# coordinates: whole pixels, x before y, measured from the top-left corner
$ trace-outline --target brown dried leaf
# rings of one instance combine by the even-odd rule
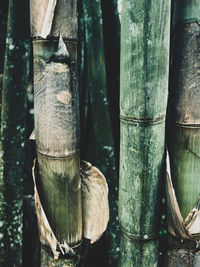
[[[101,236],[106,229],[109,218],[108,194],[108,188],[106,180],[102,173],[95,167],[85,161],[81,161],[81,178],[82,188],[81,186],[82,191],[83,221],[83,233],[85,238],[90,239],[90,242],[93,243],[97,241]]]

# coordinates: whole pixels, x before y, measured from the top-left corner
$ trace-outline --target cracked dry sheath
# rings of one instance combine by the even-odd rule
[[[43,25],[45,12],[49,13],[48,6],[52,1],[41,0],[40,3],[36,0],[31,0],[31,6],[32,28],[33,44],[34,66],[34,97],[35,135],[37,150],[39,174],[36,180],[38,191],[43,208],[50,225],[59,243],[66,243],[72,247],[79,247],[82,237],[82,215],[81,194],[80,171],[79,142],[79,104],[77,84],[77,6],[76,1],[58,0],[53,10],[52,25],[46,40],[37,37],[42,36],[41,28],[39,27],[40,23],[33,23],[40,21]],[[49,60],[56,51],[58,46],[58,38],[61,32],[64,40],[69,52],[70,57],[75,62],[70,65],[63,62],[63,60]],[[58,262],[54,262],[53,256],[42,248],[41,259],[41,266],[76,266],[78,259],[70,259],[70,260],[59,258]]]
[[[199,177],[200,169],[200,110],[199,108],[200,102],[200,28],[199,24],[200,18],[200,2],[196,0],[186,1],[176,0],[174,3],[173,26],[172,61],[169,104],[169,117],[168,140],[168,146],[170,158],[171,174],[176,196],[184,221],[190,211],[194,208],[195,204],[199,198],[200,192],[200,181]],[[190,252],[184,251],[185,259],[184,266],[195,266],[200,265],[199,254]],[[178,253],[174,253],[172,249],[168,254],[169,266],[175,266],[175,262],[180,264],[179,259],[182,250],[180,248]],[[174,245],[172,241],[171,250]],[[196,238],[199,239],[198,235]],[[200,233],[200,224],[199,231]]]
[[[171,1],[167,0],[148,1],[144,0],[140,1],[134,0],[122,0],[121,25],[121,43],[120,110],[121,126],[120,149],[120,169],[119,192],[119,220],[121,228],[120,261],[120,267],[134,266],[138,267],[157,266],[158,258],[158,233],[160,217],[159,208],[161,199],[160,198],[161,191],[160,184],[162,180],[165,154],[165,122],[168,88],[169,48],[170,18],[170,5]]]

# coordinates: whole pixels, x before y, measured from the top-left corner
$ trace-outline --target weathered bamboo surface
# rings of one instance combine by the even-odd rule
[[[39,179],[38,184],[39,192],[42,204],[44,208],[49,222],[56,237],[61,244],[65,241],[71,246],[76,246],[79,244],[82,237],[82,220],[80,220],[81,212],[82,208],[80,199],[81,197],[81,187],[79,178],[80,176],[80,167],[79,158],[76,156],[70,156],[65,159],[52,159],[46,158],[38,154],[38,163],[39,171],[41,179]]]
[[[38,158],[38,164],[39,174],[36,180],[42,205],[48,221],[59,243],[62,244],[66,243],[72,247],[76,247],[80,245],[82,237],[82,213],[81,194],[79,140],[80,139],[79,118],[79,108],[77,66],[77,2],[64,0],[50,1],[43,0],[42,4],[38,1],[33,0],[30,2],[31,10],[31,16],[33,43],[34,65],[34,105],[35,127],[35,134]],[[62,259],[53,263],[49,253],[49,261],[48,265],[45,259],[45,253],[42,249],[44,255],[42,255],[41,260],[42,266],[62,266],[65,264],[76,266],[76,259],[69,261]],[[67,47],[67,52],[63,42],[60,37],[58,50],[58,37],[61,33]],[[47,37],[46,40],[41,39]]]
[[[200,256],[199,251],[197,254],[196,252],[195,258],[192,252],[182,249],[174,249],[168,254],[168,258],[166,259],[165,264],[164,266],[171,267],[178,267],[182,266],[187,267],[196,267],[200,266]]]
[[[122,6],[121,21],[121,76],[120,109],[121,127],[119,201],[119,220],[122,232],[121,243],[122,250],[121,253],[120,266],[157,266],[158,246],[157,234],[158,236],[160,190],[163,174],[165,147],[165,122],[168,88],[169,46],[170,16],[170,1],[134,1],[124,0],[121,4]]]
[[[41,154],[53,157],[65,157],[71,154],[73,154],[79,151],[79,116],[78,101],[77,78],[73,68],[63,63],[55,62],[46,63],[43,59],[36,58],[35,62],[34,81],[35,87],[34,87],[35,131],[37,150]]]
[[[35,59],[35,74],[34,78],[35,106],[35,132],[38,156],[39,169],[41,178],[38,182],[41,194],[41,199],[48,219],[56,236],[60,242],[65,241],[72,246],[80,243],[82,234],[81,203],[80,170],[79,155],[79,112],[78,107],[79,105],[76,82],[76,76],[72,77],[74,74],[66,64],[54,62],[45,64],[41,67],[41,61]]]
[[[176,194],[183,217],[185,218],[198,199],[200,192],[200,183],[199,179],[200,165],[199,166],[200,161],[199,157],[200,153],[200,113],[199,109],[200,101],[200,74],[199,69],[200,55],[199,50],[200,26],[195,22],[190,22],[177,25],[174,31],[174,42],[172,68],[172,77],[169,102],[170,104],[170,115],[169,146],[172,176]]]
[[[169,101],[169,117],[168,140],[172,180],[178,205],[183,219],[187,222],[189,217],[191,221],[198,218],[199,206],[195,207],[200,195],[200,183],[199,179],[200,167],[200,114],[199,110],[200,84],[200,74],[199,70],[200,66],[200,47],[199,43],[200,33],[200,27],[198,23],[200,17],[199,13],[200,7],[199,1],[194,0],[192,1],[174,1],[172,52],[171,82]],[[174,230],[169,232],[174,235],[179,238],[172,238],[169,242],[171,251],[168,251],[168,266],[197,266],[199,265],[199,252],[195,253],[194,245],[195,241],[191,241],[193,238],[184,239],[181,241]],[[200,226],[200,222],[197,221],[195,225],[195,232],[194,239],[199,240]],[[176,246],[176,250],[172,249]],[[183,258],[179,256],[183,254]]]

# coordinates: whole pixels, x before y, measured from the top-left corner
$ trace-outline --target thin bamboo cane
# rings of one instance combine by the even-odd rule
[[[105,59],[106,70],[107,90],[107,95],[110,114],[112,126],[113,137],[117,170],[118,172],[119,166],[119,153],[120,131],[119,108],[119,97],[120,89],[119,91],[120,83],[119,79],[120,77],[120,28],[119,15],[117,9],[117,0],[105,1],[107,0],[101,0],[102,13],[103,23],[103,35],[104,39]]]
[[[102,24],[102,18],[100,1],[95,1],[85,0],[83,3],[84,11],[86,50],[85,74],[86,84],[84,90],[86,90],[86,95],[84,100],[87,120],[87,123],[84,128],[83,139],[84,145],[81,153],[83,153],[85,159],[90,161],[99,167],[103,173],[106,173],[107,168],[105,165],[105,155],[112,153],[112,134],[107,100],[106,97],[106,78],[105,65],[103,41]]]
[[[113,207],[110,211],[110,222],[107,233],[109,259],[109,263],[116,267],[119,259],[119,241],[120,237],[118,223],[118,192],[119,170],[120,127],[119,110],[119,105],[120,83],[119,79],[120,77],[120,28],[119,17],[117,9],[117,0],[101,0],[102,15],[103,25],[103,35],[105,56],[106,78],[106,87],[108,104],[111,121],[115,158],[116,174],[113,178],[109,180],[109,191],[110,207]]]
[[[80,175],[79,131],[79,103],[77,87],[77,18],[76,1],[59,0],[56,4],[50,33],[47,39],[43,40],[36,38],[40,33],[40,27],[36,28],[36,24],[32,25],[34,64],[34,89],[35,131],[38,159],[39,176],[37,179],[38,189],[43,207],[50,225],[58,241],[62,244],[65,242],[72,247],[79,247],[82,237],[82,213],[81,198]],[[63,54],[61,57],[54,55],[58,42],[54,40],[59,36],[59,31],[66,41],[66,45],[69,52],[70,62],[64,61]],[[41,262],[41,266],[52,266],[53,258],[44,251],[42,251]],[[77,259],[72,260],[60,259],[54,266],[77,266]],[[38,12],[40,8],[37,1],[32,1],[32,23],[38,19]],[[46,33],[46,28],[42,27],[42,32]]]
[[[200,33],[200,27],[198,22],[200,21],[200,2],[195,0],[189,1],[177,1],[173,1],[173,21],[172,56],[171,81],[169,103],[169,116],[168,143],[171,167],[171,172],[172,180],[180,210],[184,220],[192,209],[193,209],[200,195],[200,182],[199,178],[200,168],[200,161],[199,157],[200,153],[200,119],[199,106],[200,102],[199,98],[200,78],[199,71],[200,63],[200,47],[199,43]],[[169,258],[168,266],[178,266],[175,264],[181,264],[179,255],[184,253],[185,257],[184,266],[196,266],[194,260],[199,264],[198,256],[192,254],[193,246],[186,247],[185,242],[175,239],[170,242],[170,248],[180,248],[175,254],[173,250],[168,252]],[[186,260],[189,256],[190,260]],[[200,233],[200,224],[199,231]]]
[[[96,1],[88,0],[83,0],[83,16],[85,35],[84,60],[83,81],[81,85],[81,93],[83,97],[81,99],[81,115],[82,131],[81,139],[82,137],[81,157],[89,161],[100,169],[107,178],[109,189],[109,196],[110,204],[113,208],[110,214],[110,222],[107,236],[109,239],[107,247],[105,247],[105,240],[103,246],[95,245],[96,249],[92,249],[93,253],[97,255],[96,257],[92,256],[88,260],[93,261],[92,265],[99,266],[106,265],[107,258],[106,255],[109,249],[109,260],[113,259],[113,254],[117,253],[116,248],[118,245],[116,241],[118,238],[116,227],[117,206],[116,195],[116,179],[114,157],[113,140],[111,124],[109,113],[109,109],[106,94],[106,77],[104,51],[101,4],[100,0]]]
[[[160,217],[159,215],[160,185],[162,180],[165,148],[165,121],[168,90],[169,44],[170,18],[170,1],[137,1],[123,0],[121,4],[122,6],[121,21],[121,68],[120,83],[121,87],[120,98],[121,135],[120,140],[120,170],[119,193],[119,219],[122,233],[121,240],[121,253],[119,266],[156,266],[158,258],[158,234]]]
[[[1,153],[0,162],[0,266],[21,266],[22,260],[22,220],[23,214],[22,210],[23,200],[23,179],[25,150],[26,110],[26,92],[28,84],[29,66],[29,12],[28,3],[26,0],[18,2],[10,0],[8,10],[7,32],[6,51],[4,67],[4,73],[2,95],[1,124],[1,145],[0,149]]]

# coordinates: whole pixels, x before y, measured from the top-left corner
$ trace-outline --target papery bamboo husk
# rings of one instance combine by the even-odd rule
[[[168,91],[169,44],[170,20],[170,1],[137,1],[123,0],[121,4],[122,9],[121,16],[121,68],[120,83],[121,87],[120,98],[120,112],[121,126],[120,149],[120,170],[119,193],[119,219],[121,231],[120,259],[119,266],[146,266],[157,266],[158,260],[158,236],[160,217],[159,211],[161,190],[160,186],[162,181],[165,153],[165,121]]]

